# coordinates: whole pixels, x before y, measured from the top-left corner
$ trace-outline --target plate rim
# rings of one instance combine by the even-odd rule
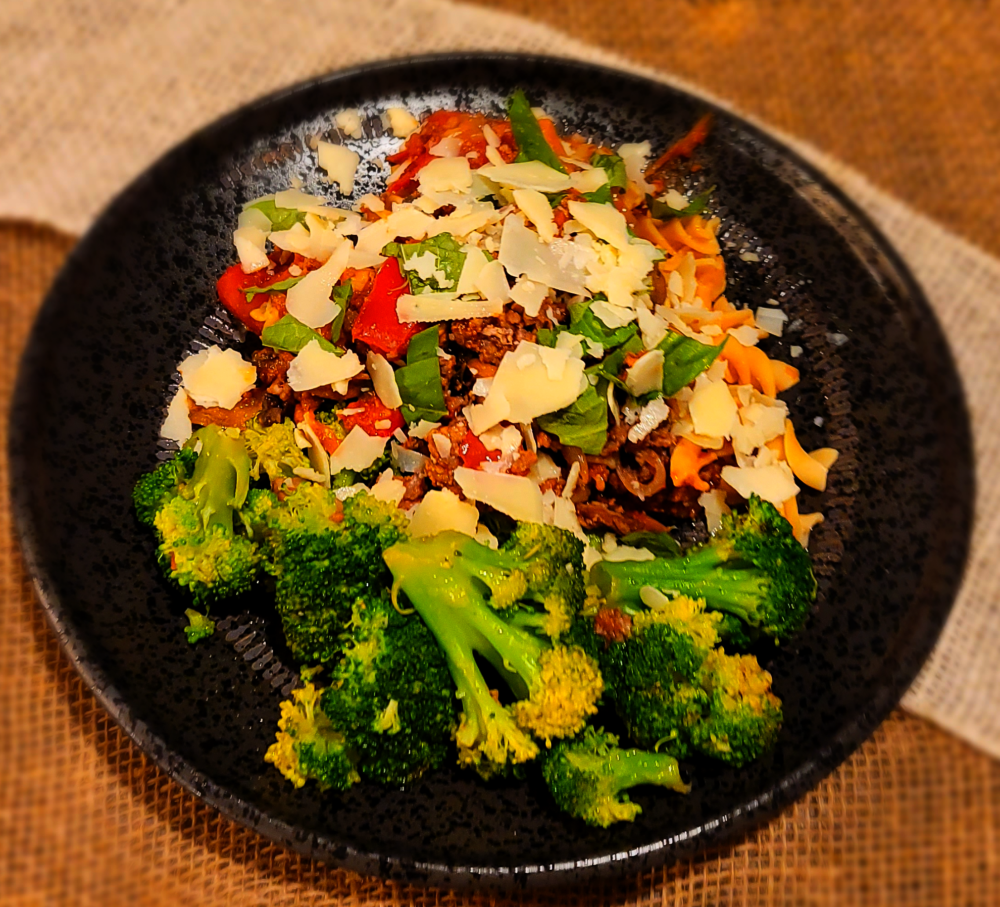
[[[149,760],[189,793],[233,820],[307,857],[356,872],[393,880],[455,888],[571,885],[613,873],[617,876],[670,863],[714,845],[727,844],[763,824],[826,777],[866,740],[897,703],[926,660],[943,629],[961,583],[970,545],[975,496],[975,479],[970,418],[960,376],[948,342],[937,345],[938,362],[947,378],[942,396],[952,397],[953,417],[962,430],[954,445],[964,454],[961,473],[969,489],[955,520],[963,529],[951,543],[949,559],[961,564],[932,617],[932,630],[911,644],[863,711],[851,717],[818,752],[758,798],[735,805],[714,827],[701,826],[696,832],[659,840],[637,849],[558,864],[478,867],[426,862],[357,849],[279,820],[222,786],[179,756],[136,715],[66,618],[45,569],[24,478],[27,465],[18,448],[28,428],[26,414],[30,374],[45,320],[57,306],[56,290],[86,254],[86,247],[107,221],[193,145],[227,131],[250,114],[306,92],[319,91],[370,74],[384,76],[433,65],[465,62],[496,63],[517,67],[574,69],[650,87],[686,98],[732,122],[809,179],[848,216],[884,258],[915,312],[923,317],[921,335],[945,336],[935,313],[903,258],[869,215],[824,172],[763,127],[690,88],[611,66],[558,56],[488,51],[437,53],[368,62],[308,79],[252,100],[205,125],[164,152],[114,196],[71,250],[38,310],[20,360],[10,406],[8,450],[12,525],[44,614],[66,656],[100,704]]]

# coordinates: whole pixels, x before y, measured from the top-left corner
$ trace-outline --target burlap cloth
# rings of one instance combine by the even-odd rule
[[[906,256],[939,313],[964,377],[974,422],[979,490],[975,541],[965,584],[938,649],[903,704],[956,735],[897,711],[857,753],[815,791],[739,844],[617,884],[514,898],[529,903],[794,904],[1000,904],[1000,765],[984,753],[1000,754],[1000,575],[994,563],[1000,537],[1000,358],[993,352],[1000,322],[1000,262],[956,237],[1000,253],[997,206],[1000,177],[997,5],[981,0],[935,4],[898,0],[800,5],[780,0],[673,2],[574,0],[536,6],[532,0],[504,0],[490,5],[524,13],[535,21],[433,0],[353,5],[346,2],[77,0],[9,1],[0,8],[0,220],[0,403],[3,407],[0,486],[7,490],[6,415],[19,352],[43,293],[74,240],[114,192],[184,134],[246,100],[312,75],[368,59],[447,49],[494,48],[552,53],[657,68],[661,77],[684,81],[811,145],[798,145],[866,207]],[[276,904],[472,902],[488,898],[388,885],[316,864],[283,850],[204,807],[154,768],[99,707],[63,656],[41,615],[12,534],[6,493],[0,503],[0,904]]]

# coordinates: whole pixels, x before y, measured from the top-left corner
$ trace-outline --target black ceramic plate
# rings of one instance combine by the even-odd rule
[[[525,57],[461,55],[374,66],[331,76],[252,105],[193,137],[150,169],[118,198],[74,251],[43,306],[19,375],[11,437],[13,497],[22,542],[49,618],[70,656],[105,707],[164,771],[222,812],[303,853],[366,873],[444,883],[565,883],[672,859],[742,832],[800,795],[845,758],[877,725],[911,681],[942,627],[961,573],[970,525],[972,478],[968,425],[960,387],[944,341],[922,294],[886,242],[834,187],[774,140],[721,110],[699,158],[698,185],[719,184],[715,199],[731,281],[729,297],[754,307],[778,298],[792,322],[768,351],[801,367],[804,380],[786,396],[807,449],[829,445],[842,451],[825,495],[803,491],[801,508],[827,513],[811,544],[820,585],[818,606],[805,632],[767,659],[788,716],[775,752],[739,772],[701,763],[690,767],[691,794],[642,790],[639,821],[599,831],[560,816],[536,780],[486,784],[456,770],[440,770],[404,791],[361,785],[342,797],[294,789],[261,760],[274,732],[282,690],[288,682],[278,625],[265,603],[251,601],[207,642],[189,647],[181,631],[185,602],[165,585],[155,568],[152,542],[130,512],[130,487],[161,456],[157,436],[175,365],[198,340],[234,342],[228,320],[216,307],[213,281],[234,258],[230,237],[241,203],[301,178],[309,191],[325,191],[307,141],[330,130],[334,112],[356,106],[367,118],[356,195],[379,188],[383,178],[375,161],[397,145],[377,124],[377,113],[399,103],[420,114],[442,106],[497,112],[517,85],[564,126],[611,143],[649,139],[660,150],[683,134],[710,105],[663,85],[588,65]]]

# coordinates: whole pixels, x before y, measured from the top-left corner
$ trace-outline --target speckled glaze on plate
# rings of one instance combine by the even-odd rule
[[[691,187],[718,184],[713,209],[722,219],[731,298],[755,307],[777,298],[792,319],[784,336],[765,348],[802,369],[803,382],[786,395],[806,449],[832,445],[843,452],[823,496],[804,489],[799,508],[827,513],[811,544],[821,591],[809,626],[787,646],[766,655],[787,719],[774,752],[740,772],[704,761],[684,767],[694,786],[689,796],[643,788],[638,822],[594,830],[558,814],[536,777],[485,784],[454,769],[437,771],[404,791],[361,784],[343,796],[294,789],[261,760],[274,734],[281,692],[292,677],[276,619],[264,595],[214,610],[224,619],[213,638],[192,648],[182,635],[184,601],[163,582],[154,565],[153,544],[129,510],[131,485],[164,454],[156,438],[181,357],[200,343],[241,340],[215,302],[214,280],[234,258],[230,235],[242,202],[302,178],[308,191],[328,191],[307,145],[313,135],[342,140],[330,123],[337,110],[355,106],[366,119],[365,139],[348,142],[363,154],[355,196],[378,189],[384,177],[376,162],[398,143],[382,133],[377,114],[397,104],[419,113],[445,107],[498,112],[510,90],[519,85],[567,129],[615,143],[648,139],[659,150],[684,133],[712,105],[661,84],[580,63],[504,55],[453,55],[371,66],[333,75],[253,104],[196,135],[162,159],[116,200],[72,253],[43,306],[21,367],[11,423],[12,498],[22,543],[45,610],[69,656],[109,712],[164,771],[225,814],[305,854],[364,873],[449,885],[569,884],[673,860],[739,834],[789,803],[835,767],[875,728],[914,677],[943,624],[961,575],[970,530],[973,484],[968,422],[954,365],[927,303],[897,256],[861,213],[822,177],[776,141],[720,110]]]

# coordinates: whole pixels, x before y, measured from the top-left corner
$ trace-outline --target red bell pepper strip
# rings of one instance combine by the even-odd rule
[[[367,394],[356,400],[351,402],[342,410],[338,411],[338,416],[345,430],[349,433],[355,426],[360,426],[369,436],[388,437],[404,426],[405,422],[400,410],[387,408],[375,394]]]
[[[464,466],[471,469],[478,469],[484,461],[498,461],[501,457],[501,452],[497,450],[488,451],[476,435],[469,431],[457,446],[455,451],[462,461]]]
[[[399,297],[409,292],[409,283],[402,275],[397,258],[389,257],[379,268],[370,292],[362,304],[352,327],[352,335],[355,340],[363,342],[372,349],[392,359],[397,358],[404,353],[411,338],[423,327],[417,323],[401,323],[398,318],[396,304]]]
[[[259,335],[263,331],[264,323],[252,317],[250,313],[260,307],[264,300],[255,295],[249,302],[243,290],[253,287],[262,287],[282,281],[288,277],[287,269],[272,272],[265,269],[249,274],[244,273],[240,264],[235,264],[226,270],[217,282],[217,294],[222,305],[250,330]]]

